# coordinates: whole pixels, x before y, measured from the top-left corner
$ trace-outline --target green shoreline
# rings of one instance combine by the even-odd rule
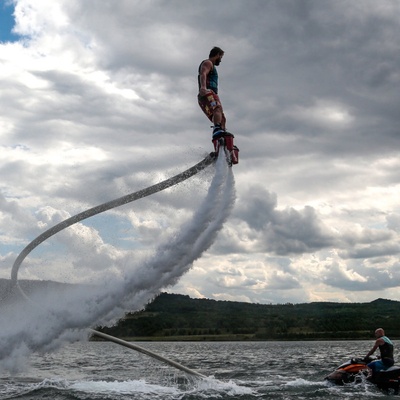
[[[141,311],[129,313],[114,326],[96,328],[102,332],[129,341],[164,341],[169,342],[204,341],[301,341],[324,340],[328,341],[341,340],[373,340],[375,328],[383,327],[390,338],[400,337],[400,302],[391,300],[378,299],[368,303],[333,303],[275,304],[256,304],[205,299],[191,299],[189,296],[161,293]]]
[[[118,337],[121,339],[126,341],[139,342],[192,342],[209,341],[207,342],[216,341],[268,341],[254,338],[252,335],[185,335],[181,336],[160,336],[138,337]],[[104,339],[94,336],[89,340],[94,341],[104,341]]]

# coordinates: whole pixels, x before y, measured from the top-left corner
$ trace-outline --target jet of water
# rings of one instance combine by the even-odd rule
[[[136,260],[136,267],[126,272],[125,278],[121,281],[111,279],[102,286],[70,286],[62,290],[54,290],[43,293],[35,293],[27,299],[21,298],[1,310],[0,321],[2,328],[0,335],[0,353],[1,367],[11,371],[20,370],[30,353],[34,351],[51,351],[61,346],[63,343],[86,339],[88,327],[113,324],[128,311],[139,310],[163,289],[173,285],[192,267],[194,261],[200,257],[213,243],[218,233],[227,219],[233,207],[235,199],[235,188],[232,170],[221,155],[215,165],[216,171],[204,201],[194,213],[192,219],[185,224],[178,233],[159,246],[151,257],[144,260]]]

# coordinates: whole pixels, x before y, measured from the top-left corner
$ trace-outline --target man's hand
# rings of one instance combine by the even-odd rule
[[[213,91],[209,90],[211,89],[201,88],[199,91],[200,96],[205,96],[209,93]]]

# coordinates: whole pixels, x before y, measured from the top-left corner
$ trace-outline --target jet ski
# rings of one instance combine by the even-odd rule
[[[400,384],[400,366],[394,365],[386,370],[380,371],[367,378],[370,382],[376,385],[380,389],[387,391],[390,389],[394,389],[394,394],[399,394]]]
[[[369,376],[367,364],[375,359],[372,358],[353,358],[343,363],[327,376],[324,378],[330,382],[339,385],[343,385],[347,383],[359,383],[366,381],[376,385],[380,389],[386,391],[393,389],[395,394],[399,394],[400,384],[400,366],[395,365],[387,369],[375,373],[371,376]]]
[[[368,360],[357,358],[353,358],[348,360],[337,367],[335,370],[325,377],[325,380],[338,385],[342,385],[347,383],[360,382],[367,377],[368,371],[367,364],[373,359]]]

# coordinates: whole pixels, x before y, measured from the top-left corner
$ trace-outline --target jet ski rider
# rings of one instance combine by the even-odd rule
[[[370,362],[367,366],[369,369],[371,374],[373,374],[380,371],[385,370],[394,365],[394,360],[393,355],[394,347],[392,342],[385,334],[383,328],[378,328],[375,332],[376,341],[374,345],[368,353],[364,359],[368,359],[377,349],[379,346],[380,354],[380,359]]]

